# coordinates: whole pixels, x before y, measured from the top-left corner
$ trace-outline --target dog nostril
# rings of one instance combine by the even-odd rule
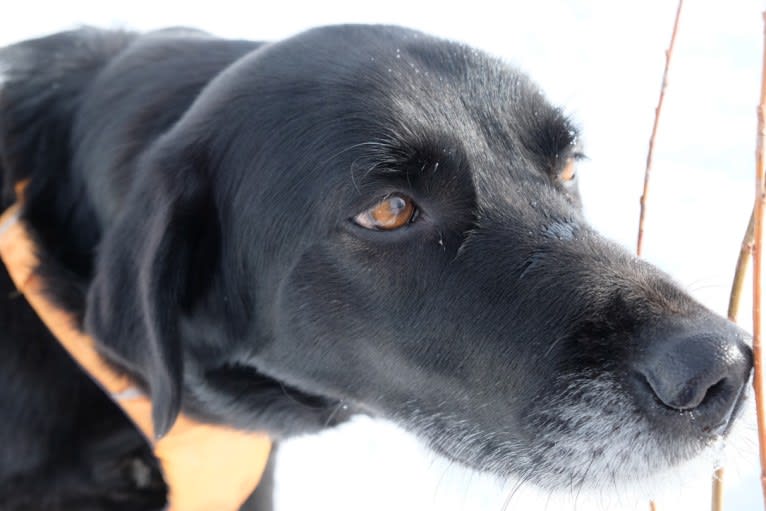
[[[647,382],[658,399],[665,405],[671,408],[681,411],[691,410],[700,406],[703,402],[711,400],[724,393],[725,382],[726,378],[722,378],[716,382],[710,385],[700,378],[695,378],[686,382],[681,382],[677,385],[673,384],[668,385],[666,380],[660,380],[647,378]]]
[[[736,410],[752,367],[752,353],[743,341],[741,332],[732,325],[723,324],[714,318],[710,322],[688,323],[645,332],[642,343],[643,354],[634,367],[644,383],[637,388],[639,399],[646,404],[646,413],[657,420],[674,422],[681,420],[678,415],[670,415],[662,412],[662,408],[683,412],[694,410],[693,419],[695,426],[705,431],[714,431],[727,426]],[[664,405],[658,408],[657,403]]]

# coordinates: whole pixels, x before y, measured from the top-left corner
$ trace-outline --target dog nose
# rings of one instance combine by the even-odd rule
[[[637,368],[639,374],[645,381],[656,400],[667,409],[683,412],[694,411],[690,416],[703,431],[717,433],[724,431],[729,424],[746,386],[752,366],[752,352],[744,341],[742,332],[733,325],[715,319],[714,324],[697,325],[691,332],[685,328],[665,336],[656,330]],[[662,411],[656,410],[654,414],[665,416]]]

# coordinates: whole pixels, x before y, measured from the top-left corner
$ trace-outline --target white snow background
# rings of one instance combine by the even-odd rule
[[[552,101],[563,106],[583,129],[587,160],[580,167],[581,188],[588,217],[603,233],[634,249],[639,197],[647,148],[676,2],[669,0],[626,1],[580,0],[425,2],[345,2],[326,0],[317,2],[151,1],[115,2],[82,0],[5,2],[0,12],[0,45],[84,24],[145,30],[167,26],[194,26],[222,36],[266,40],[279,39],[316,25],[349,22],[400,24],[473,45],[518,65],[539,83]],[[762,45],[761,0],[714,1],[688,0],[677,41],[656,151],[646,230],[645,257],[671,274],[704,304],[725,315],[731,277],[753,198],[754,147]],[[362,418],[331,432],[290,441],[281,448],[278,471],[277,510],[502,510],[508,488],[499,493],[491,480],[462,472],[422,452],[416,441],[390,425]],[[741,480],[727,484],[727,510],[761,510],[756,463],[751,459],[734,463],[727,475]],[[706,477],[683,489],[671,476],[672,495],[658,499],[659,509],[709,509],[709,482]],[[566,505],[542,495],[522,492],[511,501],[508,509],[599,509],[607,504],[597,499],[592,506],[574,495]],[[645,488],[637,498],[620,497],[616,509],[648,509]],[[751,331],[748,292],[739,323]],[[738,452],[755,452],[754,439]],[[752,425],[745,434],[755,437]]]

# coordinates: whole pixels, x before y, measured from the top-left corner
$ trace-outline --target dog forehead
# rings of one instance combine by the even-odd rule
[[[542,170],[569,142],[570,129],[560,112],[548,103],[535,84],[515,68],[470,47],[396,27],[352,25],[318,28],[256,51],[219,79],[205,102],[205,110],[215,116],[227,110],[235,120],[248,119],[248,123],[226,123],[239,126],[238,135],[228,132],[221,136],[244,136],[249,142],[233,145],[222,141],[217,147],[236,147],[253,155],[239,159],[292,171],[267,173],[273,181],[268,190],[306,188],[347,189],[356,169],[363,173],[380,164],[396,168],[408,156],[417,155],[419,164],[447,170],[446,159],[465,167],[457,170],[471,175],[480,197],[488,197],[488,204],[497,204],[494,195],[514,196],[522,183],[524,196],[534,195],[547,180]],[[245,179],[263,181],[264,172],[251,172]]]
[[[515,178],[530,174],[550,173],[572,150],[577,141],[578,133],[561,110],[548,102],[538,87],[521,72],[509,65],[463,45],[427,38],[397,47],[393,66],[389,54],[368,64],[372,78],[383,82],[383,86],[361,88],[360,104],[372,123],[379,123],[373,132],[390,134],[391,140],[413,150],[426,146],[436,149],[431,152],[447,154],[462,153],[478,174],[505,172]]]
[[[485,197],[490,204],[497,204],[496,196],[503,196],[502,202],[509,200],[518,202],[518,195],[528,198],[538,197],[540,204],[556,202],[560,191],[552,185],[556,169],[571,153],[576,134],[559,110],[550,105],[535,88],[524,82],[525,78],[509,70],[503,80],[490,84],[467,84],[457,77],[446,84],[427,76],[418,79],[417,93],[409,94],[401,90],[389,93],[384,110],[386,114],[370,121],[382,123],[374,133],[386,133],[385,143],[368,144],[386,164],[397,163],[396,156],[407,155],[423,170],[438,169],[445,180],[462,173],[470,175],[479,203]],[[515,83],[511,88],[503,89],[509,78]]]

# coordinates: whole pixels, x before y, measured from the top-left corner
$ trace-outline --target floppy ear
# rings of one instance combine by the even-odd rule
[[[92,334],[105,357],[146,384],[151,395],[154,435],[159,438],[171,428],[181,408],[183,377],[183,362],[179,323],[182,308],[190,303],[192,289],[199,281],[199,276],[193,277],[195,262],[199,260],[200,238],[207,239],[206,226],[210,226],[209,195],[199,173],[183,165],[153,164],[150,172],[141,172],[138,184],[124,200],[124,207],[106,233],[99,250],[93,283],[89,291],[85,322],[87,330]]]

